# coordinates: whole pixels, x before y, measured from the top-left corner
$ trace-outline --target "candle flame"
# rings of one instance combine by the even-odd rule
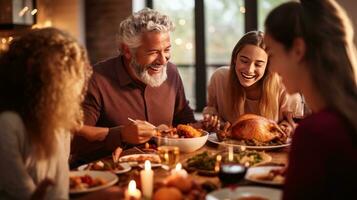
[[[182,164],[180,163],[178,163],[175,168],[176,171],[178,171],[182,169]]]
[[[245,162],[244,165],[245,167],[249,167],[250,165],[250,163],[249,162]]]
[[[215,172],[219,172],[220,168],[221,160],[222,160],[222,156],[221,155],[217,155],[216,158],[215,169],[214,167]]]
[[[246,147],[244,146],[242,146],[240,147],[241,151],[245,151],[246,149]]]
[[[129,183],[128,190],[129,194],[133,194],[136,190],[136,184],[135,180],[131,180]]]
[[[144,166],[145,171],[147,171],[151,170],[151,162],[148,160],[146,160]]]
[[[219,162],[222,160],[222,156],[221,155],[217,155],[216,157],[216,161]]]

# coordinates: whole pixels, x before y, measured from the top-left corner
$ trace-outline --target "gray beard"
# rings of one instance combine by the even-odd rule
[[[148,72],[148,67],[152,66],[156,66],[154,65],[149,65],[143,66],[137,63],[136,58],[133,58],[130,64],[133,67],[136,74],[143,83],[152,87],[159,87],[167,78],[167,65],[165,65],[163,66],[163,70],[161,74],[152,76]]]

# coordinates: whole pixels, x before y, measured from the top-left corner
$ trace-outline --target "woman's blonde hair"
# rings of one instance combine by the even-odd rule
[[[326,103],[328,108],[334,109],[350,124],[356,134],[357,132],[357,98],[356,75],[356,58],[355,47],[353,43],[353,29],[351,23],[344,10],[333,0],[302,0],[299,2],[291,2],[283,4],[272,11],[268,16],[265,23],[267,32],[277,41],[281,43],[287,51],[291,49],[295,38],[301,38],[305,41],[306,47],[304,58],[308,65],[309,73],[316,89],[316,93],[320,95]],[[357,134],[352,135],[357,139]]]
[[[91,73],[91,69],[89,65],[86,52],[72,37],[57,29],[53,28],[46,28],[31,31],[25,35],[13,41],[10,45],[8,51],[1,55],[0,60],[0,111],[8,110],[17,112],[23,119],[26,129],[28,138],[38,158],[46,158],[54,154],[54,150],[56,145],[55,134],[61,131],[71,131],[81,126],[83,114],[81,106],[88,79]]]
[[[233,108],[235,113],[244,113],[244,106],[246,98],[246,94],[244,88],[240,83],[237,76],[235,67],[238,54],[246,45],[253,45],[265,50],[266,48],[263,38],[263,32],[259,31],[252,31],[245,34],[238,42],[235,46],[232,52],[230,68],[229,74],[229,87],[228,101],[229,105]],[[267,63],[265,72],[263,78],[256,83],[261,86],[261,97],[259,101],[259,105],[260,115],[268,118],[274,120],[276,120],[279,115],[279,94],[281,87],[280,80],[279,76],[275,73],[270,71]]]

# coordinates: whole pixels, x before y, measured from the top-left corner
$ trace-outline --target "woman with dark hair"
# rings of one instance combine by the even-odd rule
[[[349,20],[343,9],[333,0],[302,0],[298,2],[291,2],[285,3],[274,9],[268,16],[265,22],[266,32],[265,39],[272,69],[281,75],[289,93],[300,92],[305,96],[307,103],[312,110],[313,114],[302,121],[294,134],[290,155],[284,192],[284,199],[348,199],[355,195],[357,175],[357,103],[356,74],[356,59],[355,48],[352,41],[353,37],[353,31]]]
[[[291,97],[286,93],[279,76],[275,73],[269,70],[268,61],[268,56],[263,38],[263,32],[259,31],[252,31],[245,34],[236,44],[232,52],[230,67],[221,67],[216,70],[212,76],[208,88],[208,100],[207,105],[204,109],[203,114],[205,118],[205,122],[214,126],[218,118],[223,121],[234,123],[242,114],[249,113],[260,115],[280,123],[282,128],[289,133],[293,130],[294,124],[283,121],[285,113],[293,113],[294,116],[302,116],[303,105],[302,100],[298,94],[293,97]]]

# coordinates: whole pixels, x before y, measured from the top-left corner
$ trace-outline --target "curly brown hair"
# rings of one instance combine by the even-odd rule
[[[39,158],[46,158],[53,155],[56,143],[54,138],[55,134],[64,130],[67,132],[79,128],[82,123],[83,113],[81,107],[81,102],[83,101],[87,83],[92,71],[88,61],[87,54],[84,48],[79,45],[73,37],[55,28],[46,28],[44,29],[36,29],[17,39],[13,40],[8,49],[0,58],[0,112],[8,110],[17,112],[22,118],[25,125],[29,140]]]

